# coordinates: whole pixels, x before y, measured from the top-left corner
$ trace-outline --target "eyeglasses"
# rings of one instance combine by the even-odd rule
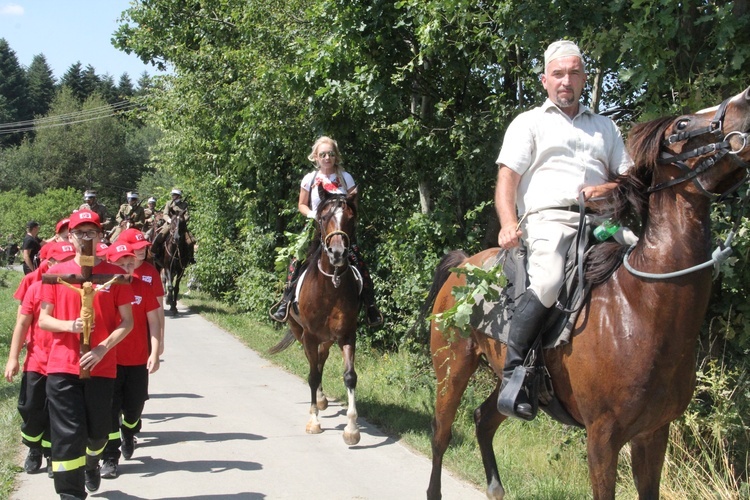
[[[99,234],[99,230],[77,231],[73,230],[68,233],[78,239],[93,239]]]
[[[327,152],[322,152],[318,153],[318,157],[322,159],[326,158],[327,157],[334,158],[337,156],[336,155],[333,151],[329,151]]]

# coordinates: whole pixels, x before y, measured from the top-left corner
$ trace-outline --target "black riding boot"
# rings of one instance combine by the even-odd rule
[[[287,320],[289,306],[293,298],[297,279],[299,276],[301,267],[299,259],[293,258],[290,264],[288,271],[287,278],[282,298],[277,307],[275,312],[269,314],[272,320],[283,323]]]
[[[379,310],[376,304],[373,282],[367,267],[362,258],[357,245],[353,244],[351,247],[350,260],[356,267],[363,279],[363,288],[361,294],[362,301],[365,307],[366,320],[368,327],[373,328],[381,326],[384,321],[383,315]]]
[[[505,415],[530,420],[534,418],[534,411],[522,380],[521,386],[517,383],[510,383],[515,370],[522,365],[531,347],[543,327],[551,308],[545,307],[540,301],[535,292],[527,290],[517,303],[511,322],[506,352],[505,364],[503,371],[503,380],[498,400],[498,411]],[[519,373],[517,377],[526,375]]]

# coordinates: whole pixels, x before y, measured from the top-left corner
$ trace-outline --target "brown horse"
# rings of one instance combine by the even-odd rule
[[[640,499],[658,498],[661,472],[667,445],[670,423],[684,412],[694,392],[697,339],[708,305],[712,277],[710,266],[699,267],[710,259],[710,206],[717,193],[728,193],[745,182],[750,155],[750,88],[717,107],[690,115],[660,119],[635,126],[629,135],[628,146],[635,165],[622,180],[614,196],[615,218],[630,210],[642,217],[642,237],[626,257],[628,266],[618,266],[604,282],[594,286],[576,323],[572,341],[565,346],[543,351],[556,396],[574,419],[586,428],[589,471],[594,499],[614,499],[618,451],[629,441],[631,448],[633,476]],[[451,427],[461,398],[483,354],[501,379],[506,346],[474,330],[468,338],[439,331],[434,321],[431,325],[431,349],[437,384],[432,444],[433,460],[427,498],[440,498],[442,460],[451,436]],[[474,413],[475,428],[487,479],[487,498],[502,499],[505,493],[499,476],[491,440],[505,417],[496,409],[500,380],[494,391]],[[448,253],[438,270],[428,301],[434,300],[433,314],[443,312],[453,305],[452,287],[465,284],[465,279],[446,270],[469,263],[479,266],[498,252],[493,248],[468,258],[461,252]],[[614,267],[623,260],[620,245],[604,243],[595,250]],[[687,270],[687,274],[674,276],[678,270]]]
[[[171,218],[169,230],[163,241],[161,248],[154,249],[154,264],[160,272],[166,294],[166,303],[170,308],[172,315],[178,315],[177,305],[180,283],[186,268],[192,261],[193,249],[188,239],[187,223],[184,216],[185,212],[181,212]],[[158,231],[154,230],[154,237]]]
[[[360,440],[355,399],[357,376],[354,365],[357,318],[360,305],[358,283],[348,258],[351,243],[354,239],[356,220],[356,197],[328,193],[320,187],[319,192],[321,201],[318,207],[316,236],[307,259],[309,263],[298,297],[298,312],[293,306],[290,310],[289,319],[290,332],[268,352],[276,353],[286,348],[297,339],[302,343],[310,367],[308,379],[311,395],[310,417],[306,429],[307,433],[315,434],[323,432],[318,417],[319,410],[327,409],[328,401],[322,391],[322,374],[332,343],[337,343],[342,351],[345,366],[344,381],[348,396],[347,424],[344,430],[344,441],[349,445],[356,445]]]

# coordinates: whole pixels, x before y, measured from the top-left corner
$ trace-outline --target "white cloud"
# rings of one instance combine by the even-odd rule
[[[14,4],[10,3],[12,4],[8,4],[0,6],[0,16],[22,16],[24,13],[24,8],[20,5]]]

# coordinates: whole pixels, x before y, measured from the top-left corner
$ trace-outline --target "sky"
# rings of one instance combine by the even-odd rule
[[[123,72],[127,73],[135,85],[144,71],[152,75],[160,74],[156,68],[141,61],[137,56],[120,51],[112,45],[111,39],[119,24],[117,20],[130,5],[130,0],[0,0],[0,38],[4,38],[15,53],[20,65],[26,67],[30,65],[35,55],[43,54],[57,81],[74,64],[80,60],[83,69],[88,65],[94,66],[97,75],[111,74],[116,84]]]

